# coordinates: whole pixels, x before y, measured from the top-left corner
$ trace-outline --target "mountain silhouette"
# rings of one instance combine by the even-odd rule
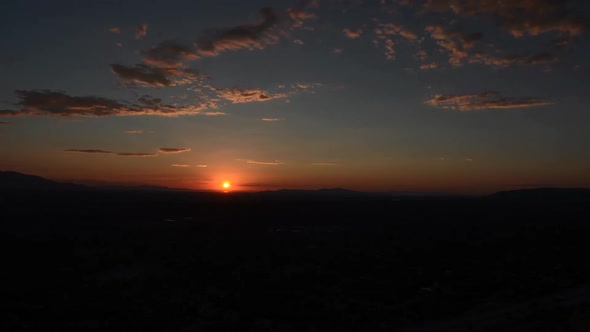
[[[37,191],[60,190],[79,190],[87,188],[83,185],[68,183],[62,183],[49,180],[39,176],[25,174],[12,171],[0,171],[0,191],[28,190]]]
[[[531,200],[590,200],[590,189],[586,188],[536,188],[534,189],[526,189],[507,191],[503,191],[495,193],[489,196],[490,198],[499,199],[508,199]]]

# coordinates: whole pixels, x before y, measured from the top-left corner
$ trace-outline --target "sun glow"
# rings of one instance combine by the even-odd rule
[[[222,185],[223,189],[227,190],[231,187],[231,183],[227,181],[224,181]]]

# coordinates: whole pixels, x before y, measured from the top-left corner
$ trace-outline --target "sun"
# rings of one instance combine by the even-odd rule
[[[227,190],[231,187],[231,183],[227,181],[224,181],[222,185],[223,189]]]

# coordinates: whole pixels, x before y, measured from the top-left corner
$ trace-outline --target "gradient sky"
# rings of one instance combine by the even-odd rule
[[[0,20],[0,168],[44,176],[52,179],[91,183],[150,184],[199,189],[219,189],[223,180],[231,181],[233,190],[343,187],[357,190],[480,193],[540,186],[590,186],[590,1],[516,0],[277,1],[113,0],[63,1],[4,0]]]

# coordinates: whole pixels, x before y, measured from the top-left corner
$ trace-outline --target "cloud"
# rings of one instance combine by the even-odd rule
[[[122,133],[129,134],[141,134],[144,132],[141,130],[127,130]]]
[[[9,123],[8,122],[0,121],[0,125],[8,125]]]
[[[438,68],[438,64],[433,62],[433,63],[425,64],[421,65],[420,68],[420,69],[425,70],[430,70]]]
[[[319,6],[317,0],[309,1],[311,0],[304,0],[299,2],[296,6],[287,10],[287,14],[288,14],[292,21],[291,29],[295,29],[302,28],[305,20],[317,18],[317,14],[306,11],[307,9],[312,8],[318,8]]]
[[[385,55],[387,60],[395,60],[396,56],[396,51],[394,47],[396,43],[393,38],[400,36],[406,40],[412,42],[417,42],[418,37],[415,33],[409,30],[402,26],[391,23],[377,23],[377,28],[374,29],[374,32],[377,38],[373,42],[377,47],[382,46],[385,51]]]
[[[275,122],[282,121],[285,119],[277,118],[262,118],[259,120],[266,122]]]
[[[85,153],[96,154],[111,154],[115,153],[113,151],[109,151],[96,149],[66,149],[65,152]]]
[[[301,40],[297,39],[293,41],[295,44],[300,45],[304,45],[304,42]]]
[[[554,103],[541,98],[529,98],[531,97],[516,98],[502,97],[496,92],[485,92],[477,94],[452,94],[446,95],[442,94],[438,94],[432,99],[425,101],[426,104],[432,106],[445,109],[450,109],[462,111],[469,111],[483,109],[503,109],[524,108],[550,105]]]
[[[548,32],[559,32],[573,36],[578,35],[590,29],[590,20],[577,14],[577,11],[570,6],[575,1],[559,0],[512,0],[508,1],[490,0],[428,0],[423,10],[434,12],[445,12],[450,10],[460,16],[486,16],[491,18],[499,25],[515,37],[522,37],[526,35],[536,36]]]
[[[198,53],[202,55],[214,56],[218,55],[221,51],[244,49],[262,49],[268,44],[273,44],[277,42],[280,37],[271,31],[273,27],[277,24],[279,20],[278,16],[272,8],[267,7],[260,10],[263,19],[257,23],[242,25],[227,29],[223,29],[214,31],[210,31],[206,34],[198,39],[196,46]]]
[[[121,31],[119,27],[113,26],[115,27],[111,27],[109,30],[109,32],[116,34],[119,34]]]
[[[147,64],[159,67],[182,67],[182,61],[189,60],[194,60],[198,58],[197,53],[188,47],[179,43],[172,41],[164,41],[157,45],[141,52],[143,56],[143,61]]]
[[[473,162],[473,159],[469,157],[465,157],[464,160],[466,162]]]
[[[144,24],[139,25],[136,29],[135,39],[143,39],[147,34],[148,25],[144,23]]]
[[[242,161],[249,164],[266,165],[273,166],[280,165],[284,164],[284,162],[276,160],[265,161],[263,160],[255,160],[243,159],[239,159],[237,160]]]
[[[359,28],[360,29],[351,29],[347,28],[343,30],[343,32],[345,35],[347,37],[351,39],[355,39],[360,37],[362,34],[363,30]]]
[[[171,154],[182,153],[191,151],[191,149],[189,148],[159,148],[159,152],[167,154]]]
[[[132,104],[113,99],[94,96],[71,96],[61,91],[43,90],[18,90],[15,92],[20,101],[15,105],[20,107],[19,111],[11,110],[6,110],[0,111],[0,116],[18,116],[22,115],[37,116],[89,116],[93,117],[112,116],[149,115],[171,116],[184,115],[193,115],[197,114],[206,115],[219,115],[209,112],[205,112],[206,105],[200,104],[191,104],[182,106],[166,104],[160,99],[144,96],[140,98],[136,104]]]
[[[202,168],[206,168],[209,166],[205,164],[198,164],[196,165],[195,166],[195,167]]]
[[[312,165],[317,166],[335,166],[338,164],[334,163],[320,162],[316,163],[312,163]]]
[[[124,80],[120,84],[131,86],[139,85],[151,87],[165,87],[189,84],[199,79],[199,74],[194,70],[183,68],[158,67],[142,64],[137,64],[133,67],[129,67],[121,64],[111,64],[112,72]]]
[[[83,153],[92,154],[110,154],[118,156],[129,157],[153,157],[158,155],[154,153],[145,153],[123,152],[117,152],[105,150],[95,149],[66,149],[65,152]]]
[[[477,42],[479,42],[484,36],[480,33],[468,33],[459,28],[448,28],[443,26],[429,25],[424,29],[429,33],[431,38],[436,41],[437,44],[448,52],[449,56],[449,63],[454,66],[462,65],[463,60],[469,56],[469,50],[473,48]]]
[[[276,94],[272,95],[265,91],[257,89],[250,89],[230,88],[226,89],[218,88],[211,87],[211,89],[217,93],[218,97],[222,98],[231,102],[235,104],[238,103],[243,103],[263,101],[268,101],[273,99],[282,98],[286,97],[286,94]]]
[[[171,167],[187,168],[191,167],[189,166],[191,165],[183,164],[171,164]]]
[[[120,152],[115,154],[118,156],[131,157],[154,157],[158,155],[155,153],[134,153],[124,152]]]

